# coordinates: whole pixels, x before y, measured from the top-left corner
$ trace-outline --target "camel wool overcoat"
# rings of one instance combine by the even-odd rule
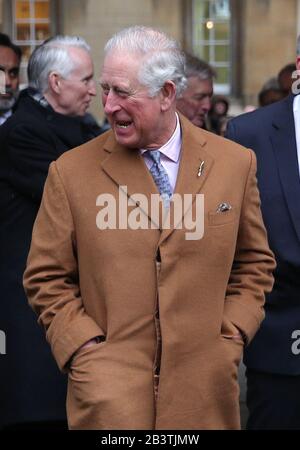
[[[182,139],[181,157],[175,193],[193,200],[193,210],[198,221],[204,220],[204,231],[198,239],[188,239],[183,219],[191,205],[183,204],[182,214],[167,227],[163,227],[161,217],[155,227],[150,206],[152,195],[159,193],[139,151],[125,148],[116,143],[112,130],[66,153],[51,165],[40,210],[34,228],[24,283],[30,303],[38,315],[59,367],[69,375],[67,403],[68,420],[70,429],[236,429],[240,428],[239,409],[238,365],[243,352],[244,340],[231,338],[240,330],[246,342],[251,341],[263,318],[264,294],[272,289],[274,262],[273,255],[269,248],[260,210],[260,202],[256,182],[256,163],[254,153],[234,143],[197,128],[180,116]],[[160,373],[157,399],[154,394],[154,371],[159,357]],[[77,351],[86,342],[96,336],[103,336],[105,341]],[[196,194],[202,194],[204,201],[203,215],[196,211]],[[128,204],[127,216],[132,218],[130,227],[124,218],[124,197]],[[160,352],[156,314],[158,309],[161,340]],[[174,212],[175,206],[171,201],[170,213]]]

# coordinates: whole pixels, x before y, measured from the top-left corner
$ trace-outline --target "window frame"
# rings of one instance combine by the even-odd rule
[[[214,84],[214,90],[216,94],[222,94],[227,95],[231,93],[232,77],[232,8],[231,1],[228,0],[230,15],[228,20],[224,19],[216,19],[212,14],[213,3],[217,0],[206,0],[209,7],[209,12],[208,17],[196,18],[196,14],[195,11],[197,6],[196,3],[199,0],[192,0],[191,10],[192,20],[191,18],[192,26],[192,45],[193,53],[197,56],[203,57],[197,54],[196,47],[201,46],[206,46],[208,50],[208,54],[209,58],[205,60],[215,69],[224,68],[228,70],[228,83],[219,83],[217,78]],[[210,21],[212,21],[214,25],[217,24],[227,23],[229,28],[228,39],[215,39],[215,27],[208,30],[209,35],[207,39],[195,39],[195,31],[197,26],[205,26]],[[228,56],[227,60],[217,61],[216,54],[216,50],[218,46],[228,46]]]
[[[57,22],[55,18],[57,17],[56,13],[57,9],[57,0],[28,0],[30,5],[30,17],[23,19],[16,19],[16,4],[17,0],[13,0],[10,2],[11,32],[12,39],[15,44],[19,46],[23,49],[25,47],[30,47],[30,55],[36,47],[41,44],[45,40],[35,39],[31,38],[35,36],[35,25],[44,23],[49,24],[49,32],[50,36],[56,34],[57,30]],[[49,3],[49,17],[46,19],[36,19],[34,16],[34,10],[33,6],[36,1],[44,1]],[[25,40],[17,39],[17,25],[23,23],[30,23],[30,39]],[[27,68],[28,60],[23,54],[20,70],[20,86],[22,90],[27,84]]]

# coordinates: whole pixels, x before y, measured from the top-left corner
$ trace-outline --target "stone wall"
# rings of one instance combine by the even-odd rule
[[[244,98],[244,102],[248,104],[256,104],[257,98],[257,94],[260,90],[263,84],[270,78],[277,75],[279,71],[284,65],[295,61],[297,29],[297,0],[243,0],[244,5],[242,21],[243,25],[242,30],[242,44],[243,48],[242,57],[242,90]]]

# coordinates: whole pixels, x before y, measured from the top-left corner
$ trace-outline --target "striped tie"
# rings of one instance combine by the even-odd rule
[[[157,186],[162,199],[163,199],[163,203],[165,208],[169,208],[170,203],[170,199],[172,195],[172,190],[168,176],[166,171],[160,161],[161,154],[159,150],[153,150],[148,152],[148,156],[149,155],[153,161],[153,165],[151,166],[150,171],[155,182]]]

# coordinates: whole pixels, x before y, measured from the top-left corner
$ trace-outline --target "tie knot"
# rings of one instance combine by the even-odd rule
[[[153,151],[149,151],[149,155],[153,161],[157,164],[161,163],[160,162],[161,154],[159,150],[151,150]]]

